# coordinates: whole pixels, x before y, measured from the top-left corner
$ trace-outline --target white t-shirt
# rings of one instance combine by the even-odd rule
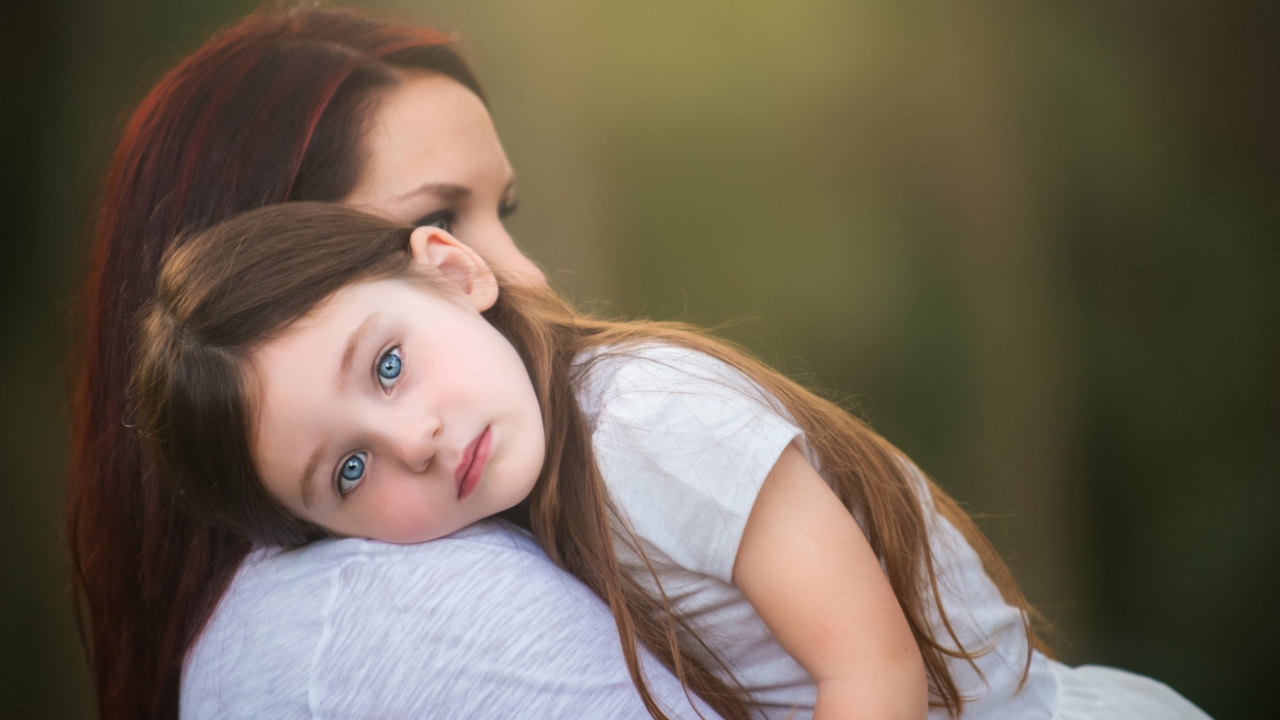
[[[573,577],[555,567],[527,536],[501,522],[484,521],[448,537],[421,545],[393,545],[354,539],[319,542],[295,551],[257,550],[246,559],[185,661],[179,713],[184,719],[439,718],[636,718],[649,718],[625,668],[614,623],[607,607]],[[777,644],[729,578],[741,533],[760,485],[784,447],[801,433],[766,394],[735,371],[701,353],[653,345],[623,357],[603,357],[583,378],[580,401],[594,424],[595,451],[615,501],[641,536],[670,596],[720,652],[770,717],[810,716],[816,692],[811,679]],[[1048,718],[1056,702],[1058,720],[1207,720],[1207,716],[1163,685],[1142,677],[1103,668],[1070,669],[1035,655],[1025,689],[1014,697],[1025,651],[1017,611],[1003,604],[972,549],[925,501],[934,519],[931,541],[944,581],[945,605],[962,638],[998,637],[996,650],[978,660],[990,689],[962,663],[951,669],[963,693],[980,698],[966,706],[965,718]],[[641,654],[651,690],[672,718],[717,717],[702,702],[691,705],[679,683],[647,654]]]
[[[418,545],[393,545],[354,539],[319,542],[295,551],[257,550],[246,559],[187,658],[180,692],[180,716],[186,720],[219,719],[403,718],[472,719],[649,718],[627,672],[613,619],[606,606],[573,577],[555,567],[527,536],[505,524],[487,520],[440,540]],[[643,661],[653,694],[673,718],[698,718],[676,679],[647,654]],[[699,701],[696,706],[707,719],[718,717]]]
[[[700,635],[717,652],[769,717],[811,717],[817,689],[811,677],[777,643],[742,593],[731,582],[732,569],[745,525],[763,481],[789,443],[796,441],[817,468],[802,433],[778,402],[740,372],[705,354],[668,345],[652,344],[586,354],[579,358],[578,401],[592,429],[595,457],[616,508],[638,537],[669,598]],[[1055,706],[1057,685],[1044,655],[1034,654],[1027,682],[1018,692],[1027,649],[1020,610],[1006,604],[982,568],[980,559],[955,528],[937,513],[927,492],[918,492],[930,521],[930,544],[940,576],[943,604],[965,648],[973,649],[994,642],[994,649],[976,661],[986,681],[965,662],[950,661],[951,674],[968,702],[963,718],[1051,718]],[[622,562],[643,582],[652,582],[637,558],[618,542]],[[945,708],[931,711],[930,718],[947,718]]]

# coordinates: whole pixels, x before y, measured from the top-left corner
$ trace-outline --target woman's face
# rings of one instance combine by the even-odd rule
[[[498,296],[491,275],[477,280],[473,268],[488,273],[475,252],[435,228],[419,228],[410,244],[416,262],[438,268],[444,277],[457,279],[458,293],[446,295],[409,280],[391,279],[359,283],[336,293],[284,333],[253,352],[250,359],[255,387],[254,459],[264,487],[292,513],[339,534],[399,543],[424,543],[518,504],[532,490],[544,462],[545,442],[540,408],[524,364],[511,344],[481,314]]]
[[[500,143],[488,111],[476,95],[452,79],[439,74],[407,74],[402,82],[381,99],[366,138],[368,158],[356,187],[342,202],[402,223],[440,227],[477,251],[491,266],[522,283],[546,285],[544,273],[519,250],[502,222],[516,207],[514,173]]]

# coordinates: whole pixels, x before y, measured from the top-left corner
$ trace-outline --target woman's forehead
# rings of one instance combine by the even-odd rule
[[[478,192],[501,190],[510,179],[511,169],[487,109],[476,95],[453,79],[437,74],[415,74],[409,76],[381,100],[369,129],[366,168],[350,199],[368,202],[400,198],[426,184],[456,184]]]

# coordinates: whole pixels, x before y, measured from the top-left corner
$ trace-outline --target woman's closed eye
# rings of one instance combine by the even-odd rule
[[[343,498],[355,490],[363,479],[365,473],[367,461],[367,453],[359,452],[349,456],[341,462],[335,481],[335,489],[338,495]]]
[[[458,210],[454,208],[445,208],[428,214],[413,222],[413,227],[420,227],[428,226],[439,228],[451,234],[455,234],[455,229],[458,219]],[[514,197],[502,201],[497,209],[497,214],[500,219],[504,220],[514,214],[519,207],[519,200]]]
[[[395,384],[402,372],[402,359],[399,346],[390,349],[381,355],[375,368],[375,376],[382,389],[389,392]]]
[[[456,223],[457,213],[455,209],[443,209],[431,213],[419,219],[412,224],[416,227],[436,227],[443,230],[448,233],[453,234],[453,228]]]
[[[519,199],[513,197],[507,200],[504,200],[498,209],[498,214],[499,218],[504,220],[516,212],[519,207]]]

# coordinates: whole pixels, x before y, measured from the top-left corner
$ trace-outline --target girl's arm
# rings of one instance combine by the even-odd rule
[[[927,679],[921,655],[883,569],[856,521],[794,444],[787,447],[767,477],[751,510],[734,564],[732,578],[782,646],[816,680],[818,691],[814,720],[842,718],[925,718],[928,708]]]

